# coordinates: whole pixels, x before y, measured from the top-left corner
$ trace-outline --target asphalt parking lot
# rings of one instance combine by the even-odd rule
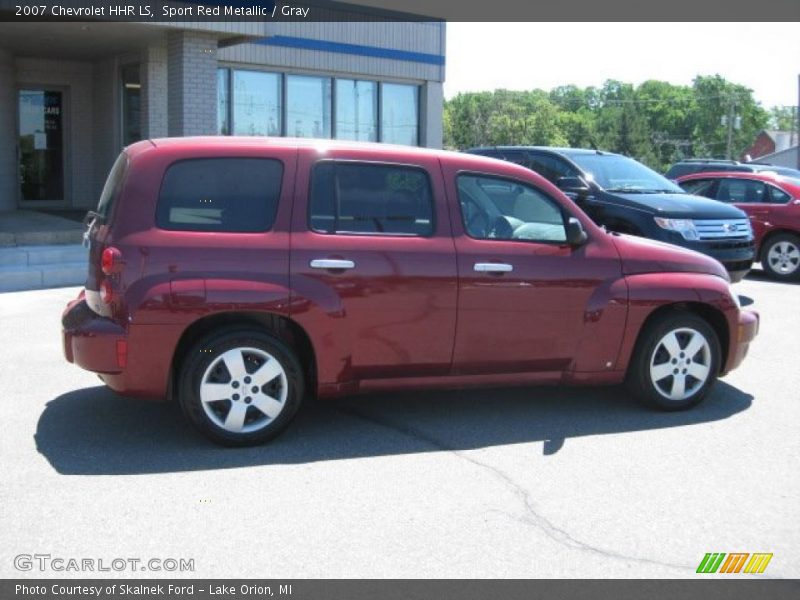
[[[764,576],[800,578],[800,285],[772,283],[757,272],[735,287],[744,300],[761,313],[762,329],[743,366],[720,382],[704,404],[690,412],[666,415],[642,408],[618,388],[535,388],[379,395],[308,404],[289,431],[269,446],[222,450],[193,432],[176,407],[115,397],[91,374],[65,362],[60,347],[60,312],[78,288],[0,294],[0,397],[3,419],[0,470],[0,577],[25,576],[13,566],[15,555],[40,553],[62,558],[186,558],[195,560],[195,571],[163,576],[288,578],[301,577],[691,577],[706,552],[769,552],[775,554]],[[123,571],[104,575],[157,577],[160,573]],[[88,576],[93,573],[47,572],[45,576]]]

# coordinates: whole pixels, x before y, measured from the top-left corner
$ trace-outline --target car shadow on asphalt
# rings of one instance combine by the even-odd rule
[[[624,388],[571,388],[537,387],[380,394],[307,402],[287,431],[268,444],[259,447],[227,449],[216,446],[192,430],[175,403],[152,403],[120,397],[102,385],[68,392],[49,402],[40,418],[35,436],[37,448],[58,473],[70,475],[117,475],[179,472],[279,464],[292,464],[424,452],[453,451],[543,441],[543,455],[555,454],[570,438],[689,426],[726,419],[749,408],[754,397],[721,381],[701,405],[689,411],[668,413],[649,410],[632,399]]]
[[[779,281],[770,276],[762,269],[752,269],[746,276],[747,280],[771,283],[777,285],[800,285],[800,281]],[[734,291],[737,291],[734,286]]]

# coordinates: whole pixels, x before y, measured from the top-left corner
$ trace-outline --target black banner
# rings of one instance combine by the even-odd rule
[[[672,0],[665,2],[634,0],[574,0],[570,2],[495,0],[491,2],[464,2],[449,0],[366,0],[351,2],[341,2],[330,0],[191,0],[0,0],[0,22],[24,21],[28,22],[62,20],[88,21],[92,20],[183,23],[192,22],[260,22],[283,21],[310,22],[333,21],[380,21],[387,20],[410,21],[440,20],[468,22],[571,21],[676,21],[683,22],[718,21],[800,21],[800,2],[796,0],[762,0],[757,3],[747,0]]]
[[[662,599],[745,600],[783,600],[800,596],[800,580],[745,580],[738,578],[721,580],[431,580],[147,580],[0,580],[0,597],[4,600],[16,599],[47,600],[83,599],[172,600],[239,599],[266,600],[272,598],[284,600],[506,600],[561,599],[612,600],[639,599],[658,600]]]

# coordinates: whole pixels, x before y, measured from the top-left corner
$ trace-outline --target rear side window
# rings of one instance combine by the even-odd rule
[[[760,203],[765,201],[766,195],[766,185],[762,182],[753,180],[735,179],[731,179],[720,180],[717,199],[724,202],[735,203]]]
[[[123,152],[117,158],[109,174],[102,191],[96,212],[101,216],[103,220],[107,221],[110,215],[122,188],[124,177],[127,170],[128,160],[127,155]]]
[[[268,231],[273,225],[280,195],[283,170],[282,163],[274,159],[227,157],[217,158],[189,159],[174,163],[166,171],[160,191],[156,218],[158,227],[169,230],[250,233]]]
[[[323,162],[315,166],[312,175],[309,212],[311,230],[321,233],[339,233],[387,235],[428,236],[433,234],[433,196],[429,179],[425,171],[416,167],[375,164]]]

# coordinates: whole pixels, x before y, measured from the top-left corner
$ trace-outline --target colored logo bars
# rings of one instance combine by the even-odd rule
[[[773,553],[728,553],[706,553],[698,567],[696,572],[705,574],[714,573],[737,573],[758,574],[763,573],[766,569],[773,556]]]

